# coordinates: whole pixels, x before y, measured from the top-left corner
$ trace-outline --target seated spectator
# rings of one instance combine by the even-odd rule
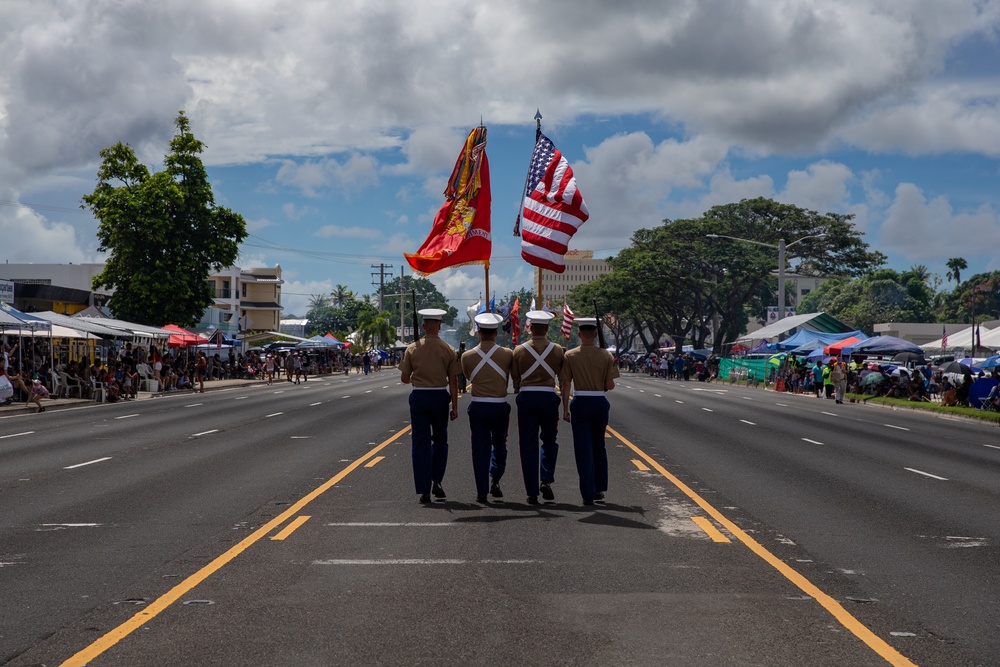
[[[969,392],[973,383],[971,374],[966,373],[963,378],[963,382],[957,389],[956,397],[958,405],[963,406],[969,406]]]

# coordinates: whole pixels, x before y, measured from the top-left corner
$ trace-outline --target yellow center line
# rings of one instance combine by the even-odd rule
[[[384,456],[378,456],[373,459],[364,465],[365,468],[372,468],[385,458]]]
[[[724,543],[731,543],[731,540],[720,532],[709,520],[704,517],[699,516],[695,516],[690,519],[697,525],[710,537],[713,542]]]
[[[295,519],[286,527],[274,536],[270,538],[273,541],[283,541],[288,537],[298,528],[311,518],[310,516],[301,515]]]
[[[341,481],[370,458],[410,430],[408,425],[353,462],[339,473],[318,487],[234,546],[180,583],[129,619],[104,635],[63,663],[63,667],[81,667],[89,663],[143,625],[157,616],[179,599],[275,529]]]
[[[651,469],[647,466],[640,460],[636,459],[632,459],[631,462],[635,465],[638,470],[643,471],[650,471]]]
[[[699,506],[711,517],[751,550],[807,595],[813,598],[844,627],[857,637],[890,664],[896,667],[916,667],[916,665],[860,622],[837,602],[802,575],[778,558],[727,518],[723,514],[651,457],[609,426],[607,430],[619,440],[630,448],[649,465],[667,479]]]

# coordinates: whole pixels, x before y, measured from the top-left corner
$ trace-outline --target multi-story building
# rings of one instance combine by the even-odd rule
[[[25,312],[52,311],[60,314],[73,315],[91,306],[102,307],[107,301],[112,291],[92,292],[92,278],[104,271],[104,264],[6,264],[0,264],[0,279],[14,283],[14,297],[11,305]]]
[[[562,303],[570,290],[576,286],[589,283],[601,276],[611,272],[611,268],[605,259],[595,259],[591,250],[570,250],[565,256],[566,271],[560,274],[549,271],[543,271],[541,284],[543,299],[551,304],[553,308]]]
[[[280,326],[282,273],[281,265],[276,265],[272,268],[265,267],[249,269],[229,267],[209,277],[208,281],[214,292],[214,304],[203,313],[199,328],[214,327],[232,335],[240,331],[278,331]]]

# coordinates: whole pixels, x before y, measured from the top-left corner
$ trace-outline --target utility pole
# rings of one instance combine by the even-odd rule
[[[386,269],[392,269],[394,266],[381,263],[378,265],[371,265],[371,269],[378,269],[378,271],[370,273],[373,277],[377,275],[379,279],[377,283],[373,280],[372,285],[378,287],[378,309],[380,313],[383,310],[384,288]]]

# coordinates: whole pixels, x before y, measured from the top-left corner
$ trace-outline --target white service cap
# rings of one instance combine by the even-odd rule
[[[445,310],[436,308],[427,308],[417,311],[423,320],[433,320],[440,321],[448,313]]]
[[[554,314],[546,311],[536,310],[527,312],[528,325],[537,324],[543,324],[548,325],[555,316]]]
[[[504,318],[498,314],[492,313],[482,313],[476,315],[474,319],[478,327],[485,330],[494,330],[498,329]]]
[[[579,317],[574,319],[574,323],[579,327],[597,327],[597,319],[590,317]]]

